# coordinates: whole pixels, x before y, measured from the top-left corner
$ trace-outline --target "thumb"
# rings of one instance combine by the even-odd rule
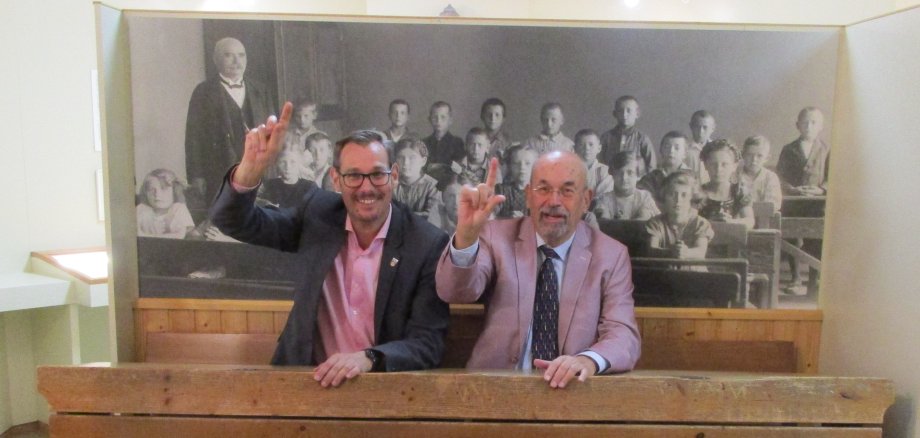
[[[541,359],[534,359],[534,365],[535,367],[541,369],[545,369],[549,367],[550,361],[545,360]]]

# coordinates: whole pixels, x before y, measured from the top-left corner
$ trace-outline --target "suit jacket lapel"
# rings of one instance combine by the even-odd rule
[[[517,345],[523,345],[524,341],[532,324],[537,272],[537,261],[535,233],[532,221],[529,217],[521,220],[518,235],[514,245],[514,254],[512,254],[516,267],[518,290],[518,303],[519,316],[518,325],[519,329]]]
[[[401,211],[395,205],[391,203],[392,214],[390,224],[384,244],[379,270],[375,301],[374,322],[374,334],[376,341],[380,342],[382,324],[389,298],[392,292],[392,286],[399,266],[403,236],[404,218]]]
[[[592,256],[588,248],[590,241],[585,223],[581,221],[576,229],[574,239],[567,258],[559,301],[559,326],[558,331],[559,353],[563,352],[568,331],[572,322],[577,302],[579,298]]]

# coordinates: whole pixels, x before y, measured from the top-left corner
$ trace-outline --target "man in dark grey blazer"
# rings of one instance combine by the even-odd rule
[[[239,40],[229,37],[219,40],[215,45],[212,59],[219,73],[197,85],[190,98],[187,116],[185,146],[187,179],[199,195],[209,202],[220,185],[224,173],[228,167],[239,161],[242,155],[244,139],[247,131],[267,118],[275,107],[270,94],[263,85],[244,76],[247,65],[246,49]]]
[[[336,385],[367,371],[399,371],[436,367],[442,358],[449,308],[436,296],[434,276],[438,258],[448,241],[447,235],[400,204],[392,201],[392,191],[398,180],[398,166],[392,162],[379,134],[369,131],[359,131],[337,142],[334,154],[333,181],[341,195],[312,186],[299,205],[286,209],[262,208],[254,205],[256,190],[267,168],[277,155],[291,114],[291,104],[286,103],[278,123],[273,117],[247,135],[242,162],[228,173],[210,212],[212,222],[228,235],[245,242],[298,253],[302,262],[302,270],[294,292],[294,305],[271,363],[282,365],[318,365],[314,378],[324,386]]]

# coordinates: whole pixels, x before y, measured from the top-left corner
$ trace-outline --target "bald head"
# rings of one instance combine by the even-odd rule
[[[247,64],[246,50],[242,43],[237,39],[230,37],[225,37],[216,42],[214,49],[213,60],[215,65],[220,74],[234,81],[241,80],[245,71]]]
[[[586,187],[587,168],[581,158],[572,152],[554,151],[540,156],[534,164],[531,177],[531,182],[526,191],[527,205],[537,233],[549,246],[556,247],[563,243],[573,235],[587,210],[593,196],[592,191]]]
[[[586,184],[587,167],[584,162],[579,156],[574,153],[566,151],[552,151],[547,153],[540,155],[533,165],[531,181],[531,185],[536,186],[537,182],[538,169],[541,169],[539,173],[553,173],[559,175],[566,175],[576,182],[583,188]]]

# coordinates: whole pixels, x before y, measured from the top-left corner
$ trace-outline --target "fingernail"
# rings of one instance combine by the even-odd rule
[[[274,115],[270,115],[272,116],[269,116],[268,120],[273,123],[277,122],[277,117]]]

